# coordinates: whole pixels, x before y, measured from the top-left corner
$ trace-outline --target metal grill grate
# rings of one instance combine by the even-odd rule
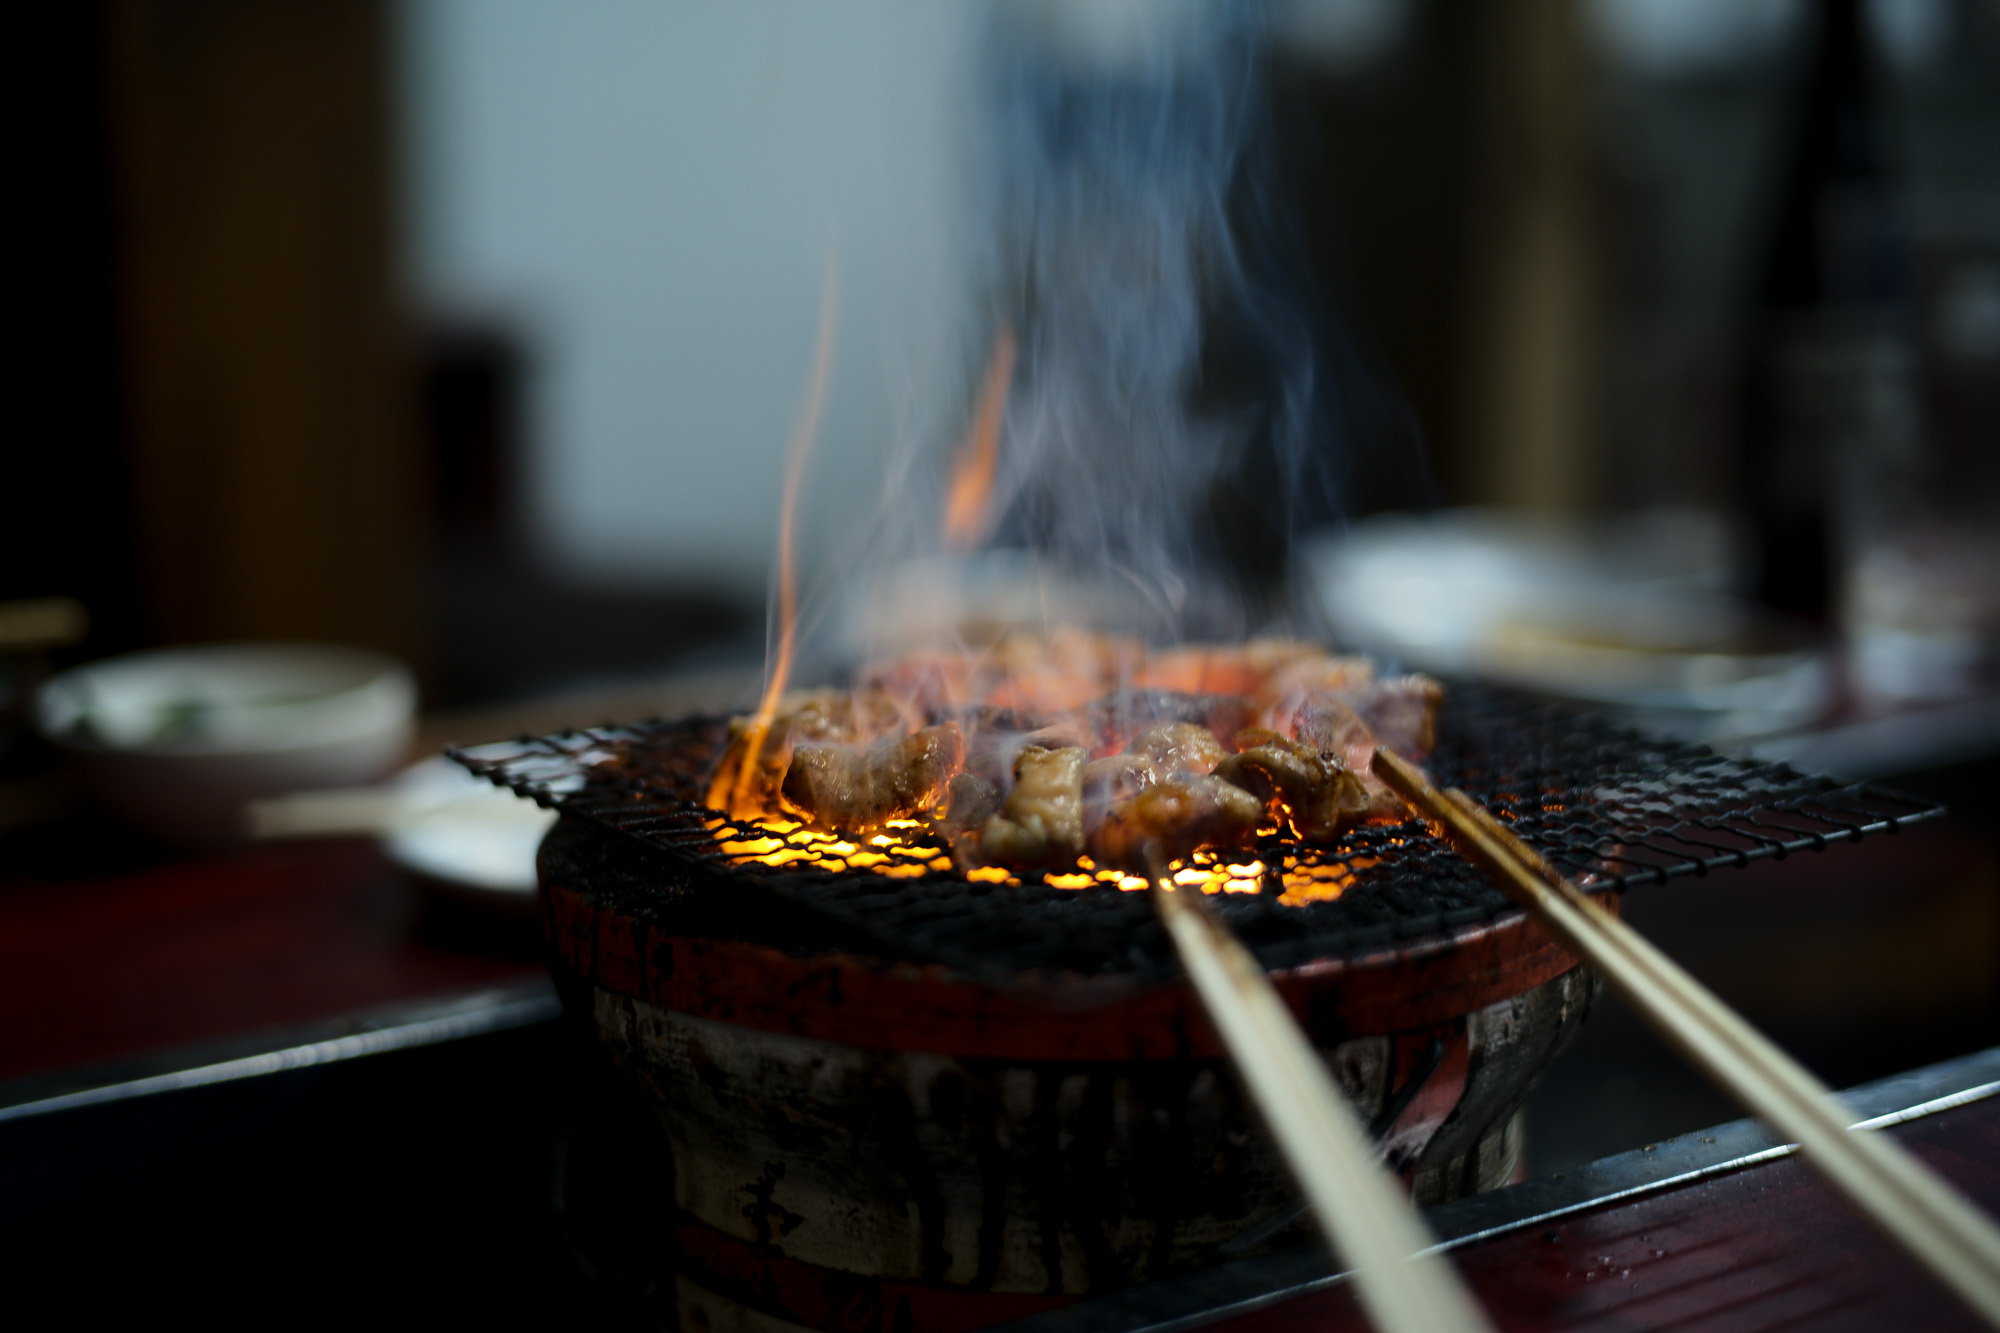
[[[455,753],[461,763],[502,786],[745,887],[756,886],[822,913],[892,957],[941,963],[977,974],[1048,968],[1088,973],[1170,971],[1170,949],[1142,895],[1079,876],[1025,876],[1001,884],[968,878],[951,867],[947,848],[917,831],[867,868],[856,869],[827,850],[832,840],[802,829],[778,835],[722,819],[700,801],[727,730],[719,718],[699,718],[553,735]],[[1942,807],[1865,784],[1843,785],[1776,765],[1729,758],[1697,745],[1650,738],[1605,720],[1499,691],[1470,687],[1453,691],[1439,716],[1439,745],[1426,765],[1440,786],[1461,786],[1588,888],[1622,888],[1827,846],[1940,815]],[[1274,835],[1228,861],[1265,869],[1212,903],[1267,966],[1285,966],[1317,957],[1350,957],[1499,917],[1513,909],[1503,895],[1415,819],[1400,824],[1364,826],[1330,845],[1307,846]],[[1300,885],[1338,886],[1338,897],[1305,901]],[[753,859],[776,849],[786,865]]]

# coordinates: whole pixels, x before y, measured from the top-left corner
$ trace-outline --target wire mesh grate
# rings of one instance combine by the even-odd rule
[[[1047,968],[1086,973],[1169,970],[1171,951],[1142,894],[1122,891],[1117,874],[965,874],[953,864],[947,845],[914,821],[875,843],[806,829],[725,820],[702,804],[707,778],[726,740],[726,722],[709,717],[571,732],[454,753],[461,763],[498,784],[739,886],[759,888],[812,908],[891,957],[942,963],[975,973]],[[1439,746],[1425,763],[1438,785],[1462,787],[1587,888],[1619,890],[1884,833],[1944,813],[1938,805],[1867,784],[1846,784],[1635,732],[1608,720],[1498,690],[1466,686],[1450,694],[1439,716]],[[1513,910],[1506,898],[1417,819],[1362,827],[1327,845],[1308,845],[1273,834],[1219,859],[1230,888],[1211,903],[1268,966],[1285,966],[1317,957],[1354,957],[1445,931],[1492,921]]]

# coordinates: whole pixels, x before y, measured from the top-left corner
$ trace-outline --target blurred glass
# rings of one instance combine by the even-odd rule
[[[1307,566],[1341,645],[1449,676],[1482,676],[1544,694],[1606,706],[1651,729],[1712,742],[1731,741],[1799,726],[1821,718],[1834,701],[1832,671],[1822,641],[1806,626],[1729,595],[1742,560],[1742,540],[1718,514],[1699,510],[1660,510],[1592,520],[1556,520],[1494,510],[1453,510],[1425,516],[1382,515],[1321,539],[1307,551]]]
[[[1924,343],[1897,351],[1878,349],[1873,360],[1855,367],[1848,383],[1855,423],[1841,458],[1839,508],[1843,572],[1839,614],[1850,644],[1852,682],[1863,699],[1883,704],[1965,695],[1990,683],[2000,651],[2000,398],[2000,216],[1928,220],[1931,249],[1940,256]]]

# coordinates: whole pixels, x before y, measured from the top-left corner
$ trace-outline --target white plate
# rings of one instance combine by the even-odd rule
[[[541,840],[558,816],[554,813],[476,777],[452,761],[438,756],[406,770],[394,783],[400,805],[381,841],[386,854],[405,868],[430,879],[523,901],[532,900],[537,888],[536,856]]]

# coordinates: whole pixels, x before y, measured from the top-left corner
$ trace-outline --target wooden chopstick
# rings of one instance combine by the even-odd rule
[[[1439,791],[1413,766],[1379,749],[1372,764],[1376,774],[1423,815],[1441,827],[1458,851],[1488,872],[1511,898],[1534,914],[1567,949],[1592,967],[1649,1025],[1692,1063],[1781,1136],[1800,1145],[1805,1159],[1859,1210],[1991,1326],[2000,1329],[2000,1232],[1989,1218],[1891,1138],[1868,1131],[1849,1132],[1855,1120],[1816,1079],[1653,945],[1564,877],[1541,855],[1460,790]]]
[[[1388,1333],[1490,1329],[1449,1262],[1431,1251],[1433,1244],[1401,1191],[1377,1160],[1363,1128],[1255,959],[1207,907],[1199,891],[1176,892],[1152,857],[1152,900],[1201,1000],[1336,1253],[1351,1267],[1360,1301],[1376,1328]]]

